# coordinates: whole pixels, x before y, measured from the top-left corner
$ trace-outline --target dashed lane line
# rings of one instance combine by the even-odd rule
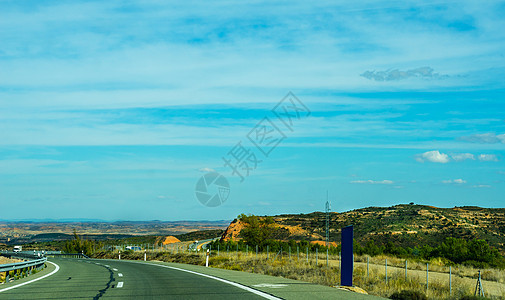
[[[276,297],[272,295],[249,287],[241,284],[224,279],[210,275],[184,269],[165,265],[156,264],[140,262],[131,262],[134,263],[144,264],[148,265],[162,267],[185,272],[216,280],[234,286],[252,293],[262,297],[266,299],[273,300],[280,300],[281,298]],[[119,283],[118,286],[119,288]]]
[[[123,282],[118,282],[117,287],[118,288],[122,288],[123,286]]]

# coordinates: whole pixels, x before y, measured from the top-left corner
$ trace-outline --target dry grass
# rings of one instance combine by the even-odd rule
[[[6,257],[0,256],[0,264],[8,264],[13,263],[20,262],[23,260],[15,259],[11,259]]]
[[[462,265],[452,265],[451,269],[452,274],[456,276],[472,278],[474,279],[478,278],[478,271],[481,270],[481,279],[488,281],[492,281],[503,284],[505,283],[505,270],[488,268],[484,269],[478,269],[473,267]],[[374,257],[369,257],[370,264],[372,264],[384,266],[386,258],[389,266],[405,269],[405,259],[381,255]],[[433,259],[428,262],[429,266],[429,271],[433,272],[449,274],[449,266],[451,264],[448,260],[437,258],[438,259]],[[408,260],[408,270],[419,270],[426,271],[426,262],[412,260]],[[365,263],[367,260],[367,256],[356,256],[354,261]]]

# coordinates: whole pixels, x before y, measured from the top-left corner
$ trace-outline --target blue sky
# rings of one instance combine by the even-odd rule
[[[1,1],[0,6],[0,219],[43,218],[93,218],[109,220],[206,220],[231,219],[241,213],[266,214],[295,213],[323,210],[328,190],[334,211],[412,202],[444,207],[467,205],[502,207],[505,188],[505,80],[505,4],[494,1],[424,1],[420,2],[388,1],[320,1],[314,4],[306,1],[253,1],[237,4],[227,1],[198,2],[134,1]],[[291,130],[277,122],[286,138],[266,158],[246,137],[265,116],[278,122],[271,110],[290,91],[312,112],[296,121]],[[230,184],[230,197],[223,205],[209,209],[195,198],[195,183],[209,169],[225,175]],[[221,160],[240,141],[262,161],[242,182]]]

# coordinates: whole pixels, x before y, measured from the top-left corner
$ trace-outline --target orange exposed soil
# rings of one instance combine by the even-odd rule
[[[318,240],[316,241],[312,241],[309,243],[313,244],[317,244],[323,246],[327,245],[326,244],[326,243],[327,242]],[[335,242],[330,242],[330,244],[332,247],[336,247],[339,245]]]
[[[173,236],[167,236],[163,242],[163,245],[171,244],[176,243],[182,242],[180,240]]]
[[[240,240],[239,236],[240,232],[244,227],[244,226],[240,220],[234,220],[228,227],[224,233],[223,235],[223,239],[224,241],[233,240]]]

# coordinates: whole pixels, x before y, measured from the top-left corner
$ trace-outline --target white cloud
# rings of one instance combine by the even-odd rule
[[[491,188],[491,185],[487,185],[481,184],[480,185],[476,185],[470,186],[473,188]]]
[[[215,172],[215,170],[211,168],[205,167],[204,168],[200,168],[199,171],[202,172]]]
[[[492,154],[480,154],[478,157],[479,160],[482,161],[491,161],[495,162],[499,161],[496,155]]]
[[[389,184],[393,184],[394,182],[390,180],[382,180],[378,181],[370,180],[354,180],[356,181],[352,181],[349,183],[356,184]]]
[[[416,160],[423,163],[426,161],[437,163],[448,163],[450,160],[448,155],[444,153],[441,153],[437,150],[432,150],[434,151],[429,151],[418,155],[416,156]]]
[[[455,154],[451,154],[451,158],[455,161],[459,161],[470,160],[475,160],[475,156],[473,154],[469,153],[459,153]]]
[[[443,180],[442,183],[447,184],[463,184],[467,183],[467,181],[462,179],[456,179],[452,180]]]

